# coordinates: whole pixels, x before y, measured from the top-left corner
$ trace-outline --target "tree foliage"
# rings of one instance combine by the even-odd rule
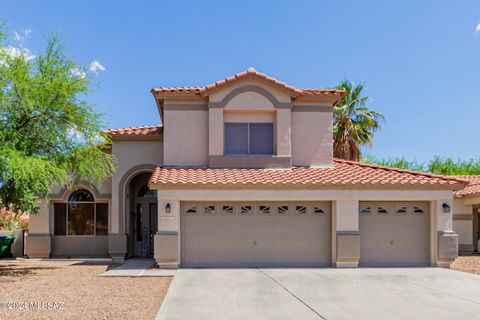
[[[363,94],[364,85],[361,83],[355,86],[349,80],[343,80],[337,88],[342,89],[346,91],[346,95],[334,108],[334,123],[333,127],[334,147],[333,153],[334,157],[354,161],[359,161],[361,154],[360,147],[366,145],[371,145],[373,140],[373,135],[375,131],[379,130],[381,122],[384,120],[383,114],[369,109],[367,105],[370,99]]]
[[[422,162],[415,160],[410,161],[403,157],[380,158],[370,155],[368,155],[362,158],[362,162],[412,170],[447,175],[480,175],[480,159],[475,159],[463,160],[459,159],[455,160],[449,157],[444,157],[436,156],[431,160],[426,162]]]
[[[52,35],[48,40],[45,51],[33,59],[22,54],[20,49],[15,51],[3,36],[0,41],[0,207],[11,211],[36,213],[39,209],[38,198],[46,198],[55,184],[68,186],[80,181],[98,182],[112,175],[115,166],[112,156],[104,151],[110,144],[109,138],[101,132],[101,115],[95,112],[85,101],[90,85],[88,77],[76,63],[65,55],[63,45],[56,36]]]

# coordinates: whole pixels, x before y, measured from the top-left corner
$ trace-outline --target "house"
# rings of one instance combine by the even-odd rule
[[[112,138],[111,153],[117,158],[118,168],[110,180],[96,186],[86,183],[69,190],[57,188],[47,202],[42,203],[42,214],[32,216],[26,250],[29,257],[111,256],[115,261],[134,256],[154,257],[160,267],[171,268],[183,267],[290,266],[300,267],[317,266],[351,267],[364,266],[449,266],[458,253],[458,236],[452,229],[453,192],[461,190],[466,182],[461,179],[334,159],[332,155],[332,107],[346,94],[342,90],[297,88],[251,69],[204,87],[153,88],[152,93],[163,125],[134,127],[108,130]]]
[[[459,178],[468,180],[468,184],[464,189],[456,191],[454,194],[454,201],[453,228],[458,235],[459,247],[459,251],[467,253],[470,253],[474,251],[478,252],[480,236],[479,218],[480,210],[480,176],[464,176]]]

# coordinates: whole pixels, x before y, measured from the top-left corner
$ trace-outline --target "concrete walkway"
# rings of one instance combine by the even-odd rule
[[[99,275],[103,277],[160,277],[171,276],[175,275],[176,270],[164,269],[158,269],[150,268],[155,265],[155,260],[151,259],[132,258],[125,261],[125,263],[111,270],[105,272]]]
[[[397,319],[476,319],[480,313],[480,276],[449,270],[434,268],[421,268],[375,269],[180,269],[174,278],[156,319],[167,320],[263,319],[267,320],[288,319],[366,319],[370,320]]]

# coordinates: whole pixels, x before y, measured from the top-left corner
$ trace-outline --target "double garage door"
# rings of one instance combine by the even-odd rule
[[[283,267],[331,266],[331,206],[330,202],[300,203],[250,203],[182,203],[181,226],[181,264],[185,267],[241,267],[274,266]],[[360,266],[425,266],[429,264],[429,202],[361,202],[359,208],[360,252]]]
[[[234,267],[281,266],[289,267],[298,266],[331,266],[331,206],[329,202],[307,203],[260,203],[183,203],[181,218],[181,265],[187,267]]]

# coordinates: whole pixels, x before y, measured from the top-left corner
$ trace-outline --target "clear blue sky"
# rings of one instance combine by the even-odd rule
[[[252,66],[261,71],[297,87],[315,87],[334,86],[345,77],[355,82],[365,81],[368,95],[372,98],[371,107],[384,113],[387,119],[381,131],[375,137],[375,145],[366,152],[380,156],[403,156],[424,161],[436,154],[464,158],[480,158],[480,32],[474,32],[480,21],[480,1],[415,1],[208,1],[48,1],[0,0],[0,18],[6,20],[9,35],[31,28],[31,36],[23,44],[35,53],[42,48],[49,31],[58,31],[66,43],[69,54],[84,66],[97,59],[106,69],[92,77],[94,84],[89,100],[99,112],[105,113],[106,127],[117,127],[159,123],[159,119],[150,89],[156,86],[200,86],[216,81]]]

